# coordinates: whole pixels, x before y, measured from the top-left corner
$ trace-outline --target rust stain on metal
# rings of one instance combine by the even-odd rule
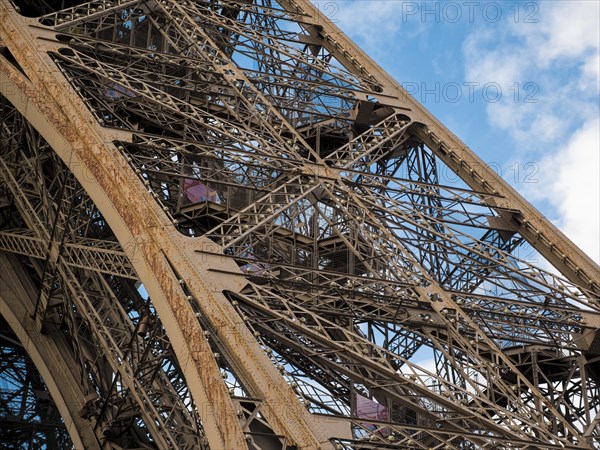
[[[163,309],[173,315],[171,322],[168,317],[162,317],[164,325],[175,323],[181,335],[181,340],[189,355],[189,361],[180,361],[182,365],[187,365],[186,376],[194,375],[201,386],[189,379],[191,391],[203,416],[208,436],[213,448],[245,448],[246,444],[225,385],[219,381],[220,372],[197,320],[192,310],[161,252],[172,241],[168,234],[177,233],[157,205],[125,162],[118,154],[113,145],[104,143],[100,137],[101,129],[89,120],[90,115],[80,104],[69,102],[69,96],[61,106],[55,99],[66,97],[60,93],[64,88],[65,82],[46,56],[33,51],[27,46],[16,48],[11,47],[18,61],[26,67],[32,63],[31,83],[25,81],[21,74],[6,66],[3,70],[10,80],[21,89],[52,129],[39,130],[44,136],[58,137],[67,142],[96,184],[96,188],[88,191],[95,202],[100,196],[105,195],[131,235],[142,240],[144,244],[139,247],[140,254],[168,304],[168,309]],[[32,42],[25,29],[17,29],[18,18],[13,17],[2,24],[12,36],[21,37],[20,42]],[[55,148],[63,160],[69,149]],[[48,66],[48,71],[36,70],[34,60],[39,67]],[[218,439],[214,432],[210,436],[211,428],[220,430]],[[91,180],[79,180],[85,185]],[[67,116],[65,110],[72,111]],[[135,206],[130,200],[135,198]]]

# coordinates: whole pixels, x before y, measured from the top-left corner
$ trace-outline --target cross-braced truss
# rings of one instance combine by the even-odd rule
[[[8,423],[18,409],[21,433],[5,434],[16,447],[27,439],[51,446],[66,445],[66,430],[77,448],[318,449],[525,449],[600,448],[600,269],[376,65],[306,0],[67,1],[1,0],[0,7],[0,308],[11,331],[4,331],[1,376],[13,389],[0,389],[1,421]],[[520,255],[534,253],[538,264]]]
[[[11,331],[4,319],[0,319],[0,324],[3,330],[0,339],[1,350],[0,357],[0,427],[0,442],[13,444],[11,448],[68,448],[71,444],[70,439],[60,415],[46,387],[34,365],[16,336]]]

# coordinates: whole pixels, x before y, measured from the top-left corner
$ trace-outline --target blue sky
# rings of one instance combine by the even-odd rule
[[[410,91],[445,124],[593,258],[600,262],[600,118],[599,105],[600,1],[455,1],[434,2],[387,0],[312,0],[322,12],[337,23],[350,37]]]

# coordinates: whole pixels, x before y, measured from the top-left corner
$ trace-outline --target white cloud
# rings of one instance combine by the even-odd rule
[[[585,91],[590,90],[594,90],[598,91],[600,88],[599,84],[600,76],[600,52],[596,52],[596,54],[591,56],[583,63],[582,68],[582,75],[579,86],[580,90]]]
[[[527,46],[536,49],[534,54],[536,62],[543,67],[560,58],[574,58],[579,57],[590,51],[597,53],[600,42],[599,29],[600,3],[595,1],[555,1],[557,2],[539,2],[541,16],[536,26],[526,26],[532,24],[513,22],[510,28],[514,34],[525,38]]]
[[[339,2],[336,13],[331,18],[338,23],[336,24],[354,39],[359,40],[367,53],[375,56],[382,50],[382,44],[389,35],[395,33],[398,28],[399,20],[394,20],[394,16],[399,12],[395,2],[375,0],[366,2],[361,1],[353,2]]]
[[[507,88],[517,80],[521,80],[523,72],[524,66],[522,62],[524,57],[524,51],[509,47],[500,47],[491,49],[490,47],[497,39],[497,35],[494,29],[484,28],[468,36],[464,44],[464,52],[467,63],[466,70],[466,79],[470,81],[482,84],[493,82],[499,83],[503,88]]]
[[[323,9],[324,14],[334,21],[350,38],[359,43],[362,50],[376,60],[384,62],[393,60],[402,45],[425,33],[427,25],[424,21],[419,20],[419,16],[408,15],[406,9],[407,3],[398,1],[382,0],[355,1],[346,0],[337,2],[324,2],[312,0],[316,6]],[[401,38],[397,35],[401,32]],[[389,53],[394,52],[394,56]]]
[[[505,131],[514,139],[517,149],[512,157],[518,161],[540,161],[540,184],[526,193],[535,199],[547,201],[554,209],[557,224],[568,236],[594,259],[600,262],[600,148],[599,129],[600,2],[558,2],[539,2],[539,23],[517,23],[508,20],[493,33],[488,29],[476,29],[468,36],[463,45],[466,78],[481,83],[496,82],[501,85],[504,93],[512,94],[510,86],[518,82],[523,89],[527,81],[533,81],[540,90],[534,97],[536,103],[523,103],[526,90],[522,89],[519,101],[504,98],[502,102],[487,104],[488,121],[494,126]]]
[[[547,150],[546,145],[568,138],[567,132],[571,132],[581,122],[597,115],[596,109],[598,90],[600,38],[600,2],[563,2],[540,2],[538,23],[516,22],[507,16],[506,21],[501,27],[477,29],[468,36],[463,47],[467,80],[483,84],[496,82],[502,87],[503,95],[502,102],[488,104],[488,115],[492,124],[507,131],[519,144],[528,147],[529,151]],[[515,97],[515,90],[520,94]]]
[[[550,172],[541,178],[542,183],[538,192],[540,196],[555,205],[560,217],[557,224],[576,244],[598,263],[600,263],[600,180],[598,174],[600,166],[600,124],[598,120],[590,120],[575,132],[567,144],[556,153],[545,158],[541,163],[542,172]]]

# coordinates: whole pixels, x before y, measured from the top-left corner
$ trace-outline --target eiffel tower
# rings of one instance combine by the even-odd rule
[[[10,448],[278,450],[505,449],[600,449],[600,268],[412,97],[307,0],[0,0],[0,447]],[[528,245],[539,255],[539,266],[521,256]]]

